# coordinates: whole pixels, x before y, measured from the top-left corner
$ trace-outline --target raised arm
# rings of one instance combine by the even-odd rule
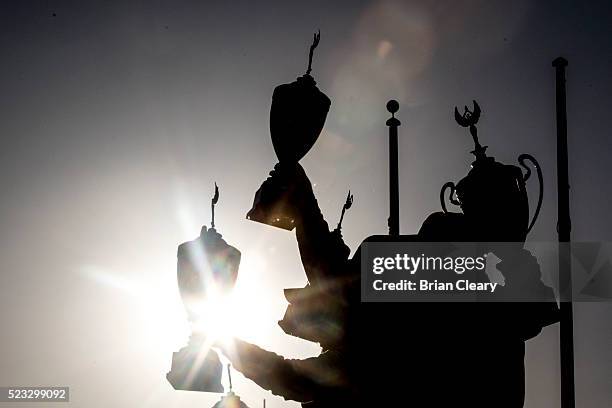
[[[350,251],[345,244],[339,231],[330,231],[328,225],[321,212],[310,181],[301,166],[298,165],[294,181],[294,185],[292,205],[294,209],[296,218],[296,236],[303,266],[311,284],[323,279],[337,277],[343,274]]]

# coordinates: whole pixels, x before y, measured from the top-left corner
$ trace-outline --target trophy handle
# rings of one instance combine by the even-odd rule
[[[536,159],[532,156],[528,154],[521,154],[518,158],[519,164],[526,170],[526,174],[523,177],[523,182],[526,182],[529,178],[531,174],[531,170],[529,166],[525,164],[526,160],[530,162],[535,167],[538,178],[539,186],[539,193],[538,202],[532,219],[527,229],[527,233],[529,233],[534,225],[540,212],[543,199],[543,176],[541,168],[539,164]]]
[[[447,188],[450,188],[449,200],[452,204],[456,205],[460,205],[461,204],[459,200],[455,198],[454,197],[456,189],[455,183],[453,182],[448,182],[443,185],[443,186],[440,192],[440,200],[442,209],[444,213],[448,213],[448,211],[446,207],[445,197],[444,195]]]

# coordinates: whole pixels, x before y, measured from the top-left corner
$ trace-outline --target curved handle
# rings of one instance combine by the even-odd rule
[[[541,168],[539,164],[536,159],[532,156],[528,154],[521,154],[518,158],[519,164],[526,170],[526,174],[523,177],[523,181],[526,182],[529,178],[531,174],[531,168],[525,164],[526,160],[531,162],[531,163],[535,168],[537,173],[539,185],[539,193],[538,202],[532,219],[528,227],[527,232],[528,233],[530,232],[534,225],[540,212],[541,207],[543,199],[543,177]]]
[[[455,190],[456,192],[456,187],[454,183],[452,182],[448,182],[443,185],[443,186],[440,192],[440,200],[442,209],[444,213],[448,213],[448,211],[446,207],[446,204],[444,195],[447,188],[450,188],[449,200],[452,204],[459,205],[460,205],[460,201],[454,198]]]

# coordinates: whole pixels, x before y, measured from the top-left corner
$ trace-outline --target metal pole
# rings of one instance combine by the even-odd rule
[[[568,154],[567,137],[566,88],[565,69],[568,64],[566,59],[559,57],[554,60],[552,64],[556,71],[556,115],[557,137],[558,219],[559,262],[560,325],[561,390],[561,408],[575,408],[574,362],[572,288],[570,246],[569,248],[571,225],[569,203]]]
[[[231,365],[229,364],[228,363],[227,368],[229,382],[230,392],[232,392],[232,386],[231,369]]]
[[[388,221],[389,233],[390,236],[399,236],[399,177],[398,154],[398,127],[402,124],[394,115],[399,109],[399,104],[396,100],[391,100],[386,105],[387,109],[393,116],[386,121],[386,124],[389,128],[389,156],[390,198],[390,213]]]

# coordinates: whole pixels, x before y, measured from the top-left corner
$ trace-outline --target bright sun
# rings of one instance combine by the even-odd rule
[[[217,341],[228,342],[248,323],[248,319],[244,318],[240,311],[247,307],[248,302],[243,298],[237,297],[233,292],[229,294],[214,293],[209,293],[209,297],[201,303],[200,307],[199,318],[193,325],[194,331],[204,334],[212,340]]]
[[[265,319],[266,297],[262,295],[262,290],[254,290],[254,285],[262,282],[259,276],[262,271],[264,262],[260,256],[254,253],[245,253],[241,263],[239,277],[235,287],[228,293],[222,293],[210,289],[206,298],[199,307],[199,319],[193,326],[194,330],[203,333],[212,340],[223,342],[227,344],[235,337],[258,339],[266,335],[262,330],[262,318]]]
[[[266,341],[270,335],[269,330],[270,322],[277,314],[273,306],[271,297],[266,295],[269,291],[263,278],[265,271],[265,259],[255,251],[244,251],[239,274],[235,287],[227,294],[211,292],[209,297],[201,302],[199,321],[190,328],[203,334],[212,341],[219,341],[227,344],[236,337],[257,343]],[[160,280],[130,278],[129,274],[93,266],[84,266],[81,271],[84,275],[102,285],[118,290],[127,295],[133,302],[135,311],[139,312],[133,323],[134,327],[138,326],[143,333],[150,333],[149,339],[157,344],[155,347],[173,349],[184,340],[187,317],[180,299],[177,286],[169,287],[167,276]]]

